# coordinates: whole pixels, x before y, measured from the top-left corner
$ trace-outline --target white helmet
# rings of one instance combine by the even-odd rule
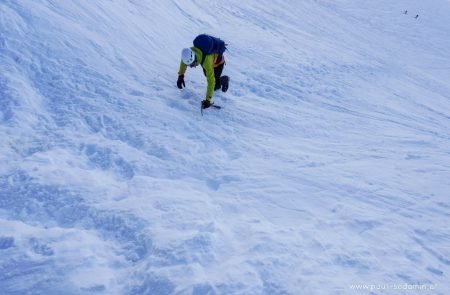
[[[181,53],[181,58],[184,64],[185,63],[187,65],[191,65],[195,60],[195,53],[189,48],[184,48]]]

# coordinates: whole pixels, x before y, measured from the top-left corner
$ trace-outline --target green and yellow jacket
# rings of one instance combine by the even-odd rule
[[[201,65],[204,70],[205,75],[207,80],[207,84],[206,95],[205,99],[211,101],[213,94],[215,85],[215,81],[214,68],[224,63],[224,59],[222,55],[222,60],[218,62],[216,60],[219,54],[213,53],[206,56],[202,65]],[[201,50],[194,46],[190,48],[196,55],[196,66],[200,64],[203,58],[203,54]],[[178,75],[184,75],[188,66],[181,60]]]

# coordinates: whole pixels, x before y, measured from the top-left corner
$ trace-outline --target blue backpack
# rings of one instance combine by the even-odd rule
[[[207,54],[208,55],[214,53],[218,53],[218,58],[215,60],[220,61],[221,61],[223,53],[224,53],[227,48],[225,42],[219,38],[214,37],[206,34],[201,34],[196,37],[193,41],[193,45],[202,51],[203,55],[200,65],[203,65],[204,60]]]

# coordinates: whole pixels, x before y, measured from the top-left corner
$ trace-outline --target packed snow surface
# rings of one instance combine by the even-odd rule
[[[389,0],[367,1],[333,0],[238,1],[226,0],[0,0],[0,294],[94,295],[99,294],[450,294],[450,0]],[[186,89],[178,90],[176,84],[181,48],[191,46],[193,38],[202,32],[218,36],[228,43],[224,73],[232,77],[228,93],[216,92],[213,99],[222,109],[209,109],[200,115],[200,101],[205,98],[206,82],[200,67],[186,71]]]

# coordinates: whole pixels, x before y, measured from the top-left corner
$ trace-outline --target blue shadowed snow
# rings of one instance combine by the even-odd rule
[[[0,237],[0,250],[6,249],[10,248],[14,246],[14,238],[12,237]]]
[[[0,288],[2,294],[159,294],[354,294],[355,285],[421,286],[426,294],[448,294],[450,266],[450,151],[450,52],[450,1],[381,1],[360,3],[353,1],[212,1],[60,1],[10,0],[0,1]],[[200,67],[186,70],[186,89],[176,89],[179,54],[200,32],[216,35],[228,43],[224,73],[231,77],[228,93],[216,92],[213,98],[222,110],[208,109],[200,116],[200,101],[205,97],[206,83]],[[402,290],[366,290],[371,294],[388,294]]]

